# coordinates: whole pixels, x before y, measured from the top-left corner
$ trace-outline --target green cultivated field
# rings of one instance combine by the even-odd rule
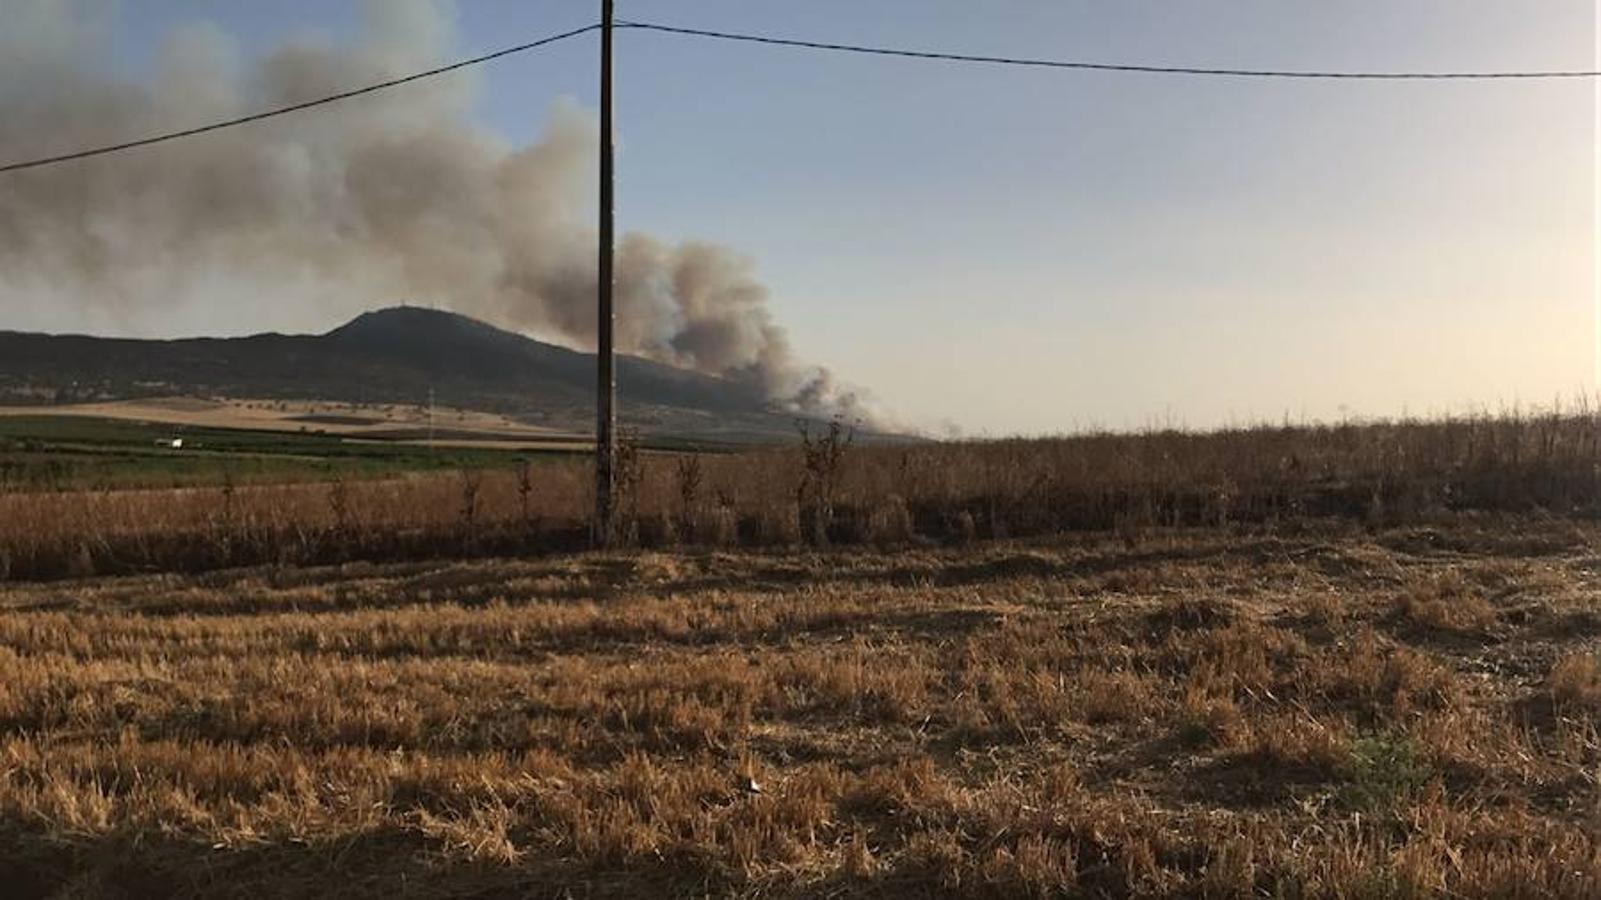
[[[0,491],[162,487],[379,477],[413,471],[510,468],[522,460],[565,456],[569,451],[483,448],[432,447],[398,441],[353,440],[320,432],[312,426],[302,433],[186,426],[84,417],[39,415],[0,418]],[[182,450],[164,446],[174,438],[182,438]]]

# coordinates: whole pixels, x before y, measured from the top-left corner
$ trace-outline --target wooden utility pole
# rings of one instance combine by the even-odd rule
[[[613,22],[614,0],[602,0],[600,95],[598,306],[597,347],[596,501],[593,540],[598,547],[610,547],[615,537],[616,484],[615,467],[616,443],[615,420],[616,391],[614,345],[614,251]]]

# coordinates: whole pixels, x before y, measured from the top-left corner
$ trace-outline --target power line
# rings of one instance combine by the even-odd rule
[[[720,40],[891,57],[1057,69],[1204,76],[1306,79],[1398,80],[1573,79],[1601,77],[1601,71],[1574,70],[1473,72],[1339,71],[1247,69],[1121,64],[1033,58],[992,56],[813,41],[631,21],[617,21],[616,27]],[[73,161],[161,143],[259,121],[371,93],[447,73],[565,40],[601,28],[596,23],[483,55],[371,85],[223,121],[69,153],[0,165],[1,174]]]
[[[630,21],[618,21],[617,27],[741,42],[904,58],[1060,69],[1204,76],[1307,79],[1404,80],[1570,79],[1601,77],[1601,71],[1507,71],[1485,72],[1456,71],[1428,72],[1384,71],[1323,71],[1219,68],[1101,63],[1033,58],[989,56],[803,40]]]
[[[554,43],[598,29],[597,23],[432,69],[307,101],[183,130],[163,133],[115,144],[47,157],[0,165],[0,174],[82,159],[165,142],[267,119],[379,91],[458,70]]]

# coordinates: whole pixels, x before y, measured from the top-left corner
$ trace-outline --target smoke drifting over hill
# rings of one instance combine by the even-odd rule
[[[473,120],[473,79],[454,75],[280,119],[94,160],[16,173],[0,179],[0,305],[12,310],[74,309],[76,321],[148,326],[180,311],[201,310],[213,322],[283,321],[261,311],[297,304],[328,318],[403,299],[432,301],[510,327],[593,345],[595,257],[589,214],[596,129],[592,117],[570,105],[557,105],[539,142],[517,149]],[[133,83],[105,71],[107,12],[48,0],[9,2],[0,39],[0,160],[19,160],[122,140],[293,103],[434,66],[451,55],[454,34],[448,10],[426,0],[368,2],[361,35],[348,47],[308,38],[284,44],[257,61],[243,61],[227,34],[198,25],[172,34],[152,76]],[[862,414],[854,395],[836,385],[827,371],[798,360],[747,260],[709,243],[670,244],[643,234],[626,234],[619,243],[618,340],[626,351],[739,381],[800,412]]]

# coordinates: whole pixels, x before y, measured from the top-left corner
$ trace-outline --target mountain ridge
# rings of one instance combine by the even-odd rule
[[[322,334],[261,333],[242,337],[120,338],[0,330],[0,403],[38,405],[134,399],[179,394],[277,400],[310,400],[362,404],[418,404],[429,402],[501,414],[532,425],[586,432],[594,425],[595,355],[526,337],[458,313],[412,306],[395,306],[366,312]],[[749,385],[633,356],[618,355],[618,387],[621,422],[648,435],[759,443],[793,435],[798,415],[774,406]]]

